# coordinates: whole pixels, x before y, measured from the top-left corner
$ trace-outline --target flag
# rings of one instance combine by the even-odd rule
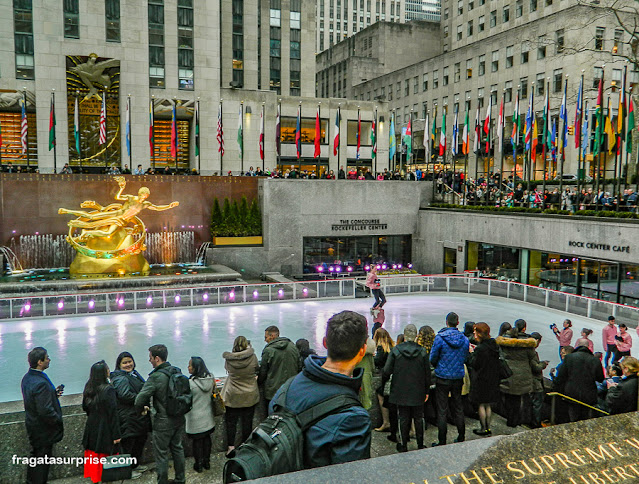
[[[371,130],[371,142],[372,150],[371,155],[373,159],[376,158],[377,151],[376,138],[376,124],[377,112],[375,112],[375,116],[372,123]]]
[[[358,120],[356,137],[357,141],[356,152],[356,159],[360,159],[361,136],[361,118],[359,108],[358,110]]]
[[[556,161],[556,152],[557,154],[556,145],[556,136],[557,128],[556,124],[557,120],[555,118],[553,121],[552,130],[550,134],[549,139],[551,147],[551,153],[553,161]]]
[[[503,147],[503,141],[504,119],[504,99],[502,95],[502,99],[500,105],[498,120],[497,128],[498,148],[501,154]],[[517,97],[517,107],[518,105],[518,95]]]
[[[483,130],[486,135],[486,153],[488,154],[490,151],[490,143],[491,141],[490,136],[491,122],[492,100],[492,95],[490,95],[484,123]]]
[[[409,122],[404,136],[404,144],[405,144],[407,148],[406,155],[406,160],[409,161],[412,154],[412,135],[411,122],[412,114],[409,118]]]
[[[533,125],[532,129],[531,152],[531,158],[534,162],[537,153],[538,137],[538,125],[534,111],[533,110],[532,121],[532,125]]]
[[[126,132],[125,134],[126,138],[126,142],[127,152],[128,156],[131,156],[131,136],[130,113],[130,97],[127,97],[126,111],[125,116]]]
[[[560,114],[559,118],[562,123],[563,121],[563,128],[561,137],[558,140],[558,145],[561,153],[564,154],[567,141],[568,128],[567,107],[567,79],[564,84],[564,88],[562,100],[562,104],[560,110]]]
[[[150,124],[149,133],[149,137],[150,153],[152,159],[154,155],[154,116],[153,105],[153,101],[151,98],[149,106]]]
[[[195,155],[197,158],[200,154],[200,125],[199,108],[200,104],[199,99],[196,103],[195,112]]]
[[[319,105],[318,107],[316,117],[315,130],[314,153],[314,157],[317,158],[319,157],[321,153],[320,142],[321,133],[320,124],[320,114]]]
[[[454,121],[453,126],[452,138],[451,147],[452,155],[455,156],[457,155],[458,137],[458,107],[455,111]]]
[[[334,147],[334,156],[337,156],[338,154],[340,142],[339,132],[340,128],[340,108],[338,107],[335,120],[335,126]]]
[[[259,142],[259,148],[260,160],[264,161],[264,107],[263,105],[261,110],[260,117],[260,128],[259,139],[258,144]]]
[[[480,107],[478,102],[476,113],[475,128],[475,132],[473,150],[477,154],[481,149],[480,142],[481,144],[481,139],[480,116]]]
[[[177,130],[176,109],[176,105],[173,103],[172,110],[171,136],[171,157],[177,158],[178,148]]]
[[[394,156],[396,152],[396,143],[395,130],[394,117],[391,113],[391,118],[389,134],[389,159],[393,159]]]
[[[544,124],[542,138],[542,142],[546,147],[547,149],[551,149],[550,138],[549,134],[551,129],[550,122],[550,116],[549,99],[547,89],[546,90],[544,105],[543,118]]]
[[[608,103],[608,111],[605,117],[605,122],[604,129],[607,139],[608,150],[608,154],[611,154],[616,143],[616,136],[613,130],[612,125],[610,113],[610,103]]]
[[[621,142],[625,140],[626,136],[625,134],[626,100],[625,88],[626,78],[626,68],[624,68],[624,73],[623,78],[622,85],[619,96],[619,103],[617,121],[617,131],[618,135],[617,148],[617,154],[621,154]]]
[[[581,143],[581,138],[582,134],[581,127],[581,122],[582,108],[581,106],[583,94],[583,78],[581,79],[578,94],[575,115],[574,127],[575,147],[577,150]]]
[[[513,112],[512,119],[513,126],[511,136],[511,143],[513,147],[513,151],[515,151],[520,143],[518,138],[520,129],[519,120],[519,93],[517,93],[515,104]]]
[[[298,105],[298,110],[296,124],[295,139],[296,151],[297,159],[299,160],[301,156],[301,105]]]
[[[462,154],[467,155],[469,152],[469,113],[466,109],[464,125],[462,136]]]
[[[49,152],[56,144],[56,137],[55,128],[56,124],[55,111],[55,97],[53,91],[52,94],[50,108],[49,133]]]
[[[589,113],[588,104],[586,101],[586,106],[584,114],[582,134],[582,156],[585,156],[588,151],[589,146],[590,142],[589,121]]]
[[[278,103],[276,118],[276,125],[275,129],[276,133],[276,150],[277,156],[281,154],[280,148],[281,150],[281,104]]]
[[[445,106],[442,110],[442,124],[440,132],[439,151],[439,156],[444,156],[446,149],[446,131],[445,133],[446,125],[446,108]]]
[[[26,95],[23,95],[23,99],[21,101],[21,139],[22,153],[27,153],[27,142],[28,124],[26,112]]]
[[[100,114],[99,131],[99,144],[101,145],[106,144],[107,139],[106,126],[106,95],[102,95],[102,101]]]
[[[626,152],[631,154],[632,150],[632,133],[635,128],[634,107],[632,97],[630,97],[629,104],[628,113],[628,117],[626,135]]]
[[[237,141],[238,145],[239,155],[241,159],[243,155],[243,104],[240,104],[238,115]]]
[[[603,102],[603,76],[599,81],[598,93],[595,110],[595,124],[594,128],[595,134],[593,154],[594,156],[598,156],[602,150],[603,134],[603,118],[602,120],[603,108],[602,104]]]
[[[431,136],[432,150],[433,154],[436,151],[438,152],[437,146],[437,127],[436,123],[437,113],[437,105],[435,105],[435,107],[431,132]]]
[[[431,157],[431,153],[432,141],[430,137],[429,114],[428,112],[426,115],[424,130],[423,140],[423,144],[425,152],[425,161],[427,164]]]
[[[527,112],[526,116],[525,139],[525,144],[526,150],[531,150],[532,138],[533,122],[534,120],[533,101],[532,89]]]
[[[218,152],[224,157],[224,136],[223,131],[222,108],[222,103],[219,103],[218,111],[217,132],[216,136],[218,144]]]

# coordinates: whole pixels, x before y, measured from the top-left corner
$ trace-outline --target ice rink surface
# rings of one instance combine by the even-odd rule
[[[271,324],[279,327],[281,335],[294,341],[300,338],[307,338],[319,354],[326,354],[322,344],[326,322],[330,316],[343,310],[351,310],[365,314],[372,328],[372,318],[369,311],[373,298],[244,305],[218,307],[43,319],[0,323],[0,401],[21,400],[20,382],[28,367],[26,355],[34,346],[45,346],[51,358],[51,366],[47,372],[54,385],[65,384],[65,394],[81,393],[88,378],[91,365],[104,358],[112,370],[117,356],[122,350],[131,352],[136,360],[138,371],[145,377],[152,369],[148,360],[148,346],[162,342],[168,347],[170,363],[181,368],[186,375],[190,356],[201,356],[215,376],[225,376],[222,352],[231,351],[234,338],[242,334],[250,340],[259,358],[264,345],[264,329]],[[573,344],[580,335],[581,328],[586,327],[594,330],[592,337],[596,351],[602,351],[601,330],[606,323],[531,304],[495,297],[461,294],[433,293],[416,295],[391,295],[385,308],[386,320],[384,326],[395,339],[407,324],[430,325],[436,332],[443,328],[447,312],[454,311],[460,316],[460,330],[466,321],[487,322],[491,328],[491,335],[496,337],[500,323],[507,321],[512,323],[520,317],[528,322],[527,333],[538,331],[544,338],[538,352],[542,360],[550,360],[552,367],[558,363],[558,344],[548,325],[554,322],[560,327],[566,317],[573,321]],[[632,329],[633,339],[637,337]]]

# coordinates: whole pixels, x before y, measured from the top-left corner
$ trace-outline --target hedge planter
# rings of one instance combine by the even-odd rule
[[[261,246],[263,243],[263,236],[247,236],[245,237],[213,237],[212,240],[213,245],[218,246]]]

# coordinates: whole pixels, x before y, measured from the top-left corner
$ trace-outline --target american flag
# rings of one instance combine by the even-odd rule
[[[26,112],[26,96],[23,96],[22,104],[21,125],[21,137],[22,153],[27,153],[27,142],[28,124]]]
[[[219,145],[218,151],[223,157],[224,153],[224,139],[223,135],[222,112],[222,105],[220,102],[218,110],[217,134],[217,140]]]
[[[99,144],[102,145],[106,143],[106,139],[107,135],[106,130],[106,106],[105,102],[106,98],[106,95],[103,95],[100,115],[99,138]]]

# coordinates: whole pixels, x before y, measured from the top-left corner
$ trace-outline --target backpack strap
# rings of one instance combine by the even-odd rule
[[[335,414],[354,406],[361,406],[360,400],[351,395],[342,393],[335,395],[323,400],[296,415],[296,419],[303,432],[307,430],[321,420],[330,415]]]

